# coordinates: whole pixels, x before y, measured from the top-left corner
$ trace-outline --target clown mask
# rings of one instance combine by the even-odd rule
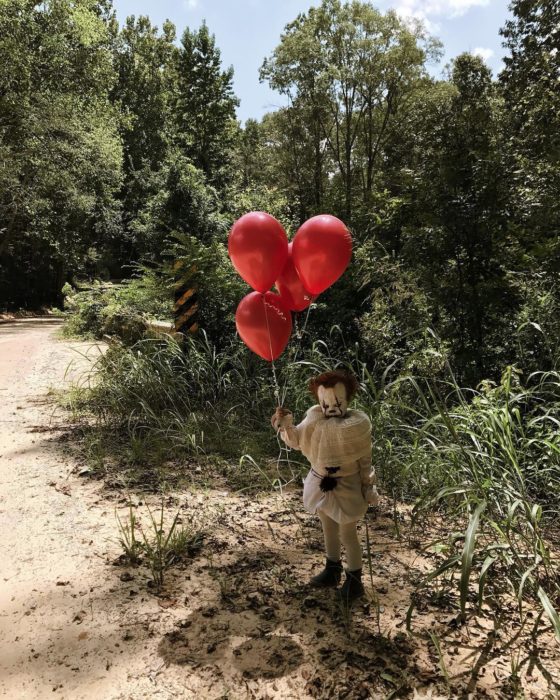
[[[317,397],[325,418],[338,417],[345,417],[348,407],[347,389],[344,383],[338,382],[332,387],[327,387],[320,385],[317,390]]]

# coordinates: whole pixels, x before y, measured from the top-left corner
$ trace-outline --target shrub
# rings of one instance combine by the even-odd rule
[[[153,271],[145,270],[142,276],[117,285],[96,283],[93,287],[80,291],[74,291],[69,285],[65,285],[65,307],[69,314],[64,331],[65,335],[94,339],[100,339],[105,335],[117,336],[130,345],[143,336],[145,327],[144,320],[149,319],[167,320],[172,318],[172,292],[169,288],[169,282]]]
[[[96,378],[95,385],[82,396],[82,402],[93,415],[99,426],[130,435],[153,433],[165,438],[170,455],[186,454],[217,453],[237,458],[245,452],[266,453],[266,446],[276,442],[264,417],[274,412],[274,398],[270,380],[264,368],[259,369],[255,360],[239,341],[233,341],[223,350],[218,350],[210,344],[205,333],[196,338],[188,337],[184,346],[170,338],[140,340],[131,347],[114,343],[92,368]]]

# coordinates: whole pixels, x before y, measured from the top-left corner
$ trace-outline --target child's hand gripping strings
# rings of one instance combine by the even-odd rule
[[[293,425],[293,414],[287,409],[283,408],[279,406],[271,418],[271,423],[273,427],[277,432],[282,429],[289,427]]]

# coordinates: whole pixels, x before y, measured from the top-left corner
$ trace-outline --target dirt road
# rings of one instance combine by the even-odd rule
[[[98,499],[95,486],[83,484],[78,498],[73,495],[74,483],[70,474],[74,465],[68,463],[55,440],[60,433],[61,418],[46,397],[50,387],[59,387],[83,368],[83,360],[77,352],[89,351],[91,344],[60,342],[53,337],[61,322],[49,319],[30,319],[0,325],[0,569],[1,573],[0,662],[0,693],[7,698],[45,698],[56,690],[64,697],[109,697],[106,667],[114,654],[108,655],[109,639],[95,639],[92,631],[103,616],[97,601],[107,595],[105,565],[99,556],[103,556],[106,533],[104,508],[95,506]],[[83,616],[83,624],[77,625],[77,616]],[[87,677],[87,690],[82,687]]]
[[[14,700],[30,700],[50,698],[109,700],[115,698],[191,698],[184,686],[154,681],[163,664],[155,641],[146,652],[148,619],[155,615],[159,623],[163,612],[155,598],[134,594],[139,590],[119,581],[122,570],[111,565],[120,550],[116,544],[115,504],[99,483],[79,478],[75,473],[77,465],[60,440],[68,426],[66,416],[48,397],[51,388],[59,389],[82,375],[88,363],[81,354],[97,354],[91,343],[60,341],[55,337],[61,322],[48,319],[31,319],[0,325],[0,696]]]
[[[275,497],[259,502],[222,492],[204,490],[175,498],[175,506],[197,514],[215,530],[202,556],[186,571],[176,571],[167,585],[168,596],[156,597],[147,590],[148,574],[111,565],[119,553],[114,508],[125,500],[103,490],[101,483],[79,478],[75,473],[76,464],[60,443],[67,418],[46,398],[50,387],[58,388],[82,371],[85,363],[77,352],[88,351],[88,344],[56,340],[57,321],[29,320],[0,325],[0,515],[1,539],[0,695],[11,700],[53,697],[75,699],[271,697],[300,698],[322,695],[305,691],[319,669],[336,667],[350,648],[344,628],[336,630],[340,642],[328,651],[329,626],[323,626],[333,602],[310,596],[301,583],[309,575],[309,555],[302,557],[301,547],[314,550],[311,561],[321,562],[320,543],[315,523],[312,534],[306,529],[310,521],[294,519],[290,500],[279,503]]]
[[[371,599],[357,606],[350,620],[340,614],[331,591],[311,592],[305,583],[322,562],[321,536],[314,517],[303,514],[298,491],[258,498],[234,493],[210,484],[165,497],[169,513],[180,511],[183,523],[203,527],[207,533],[202,551],[169,574],[163,594],[154,595],[147,567],[128,568],[113,565],[119,554],[115,509],[124,515],[130,502],[141,518],[147,494],[125,494],[78,475],[82,463],[66,448],[67,416],[48,399],[49,387],[61,388],[88,365],[77,352],[88,351],[88,344],[56,340],[57,321],[28,320],[0,326],[0,696],[11,700],[53,698],[97,700],[259,698],[264,699],[426,697],[510,697],[511,652],[495,653],[487,644],[492,637],[488,625],[475,623],[467,629],[452,626],[453,610],[427,595],[415,616],[416,631],[430,629],[442,643],[443,658],[427,638],[410,638],[405,632],[405,615],[417,577],[434,565],[422,553],[412,531],[398,541],[389,510],[368,516],[372,547],[372,568],[366,578]],[[556,697],[557,656],[551,645],[546,669],[532,668],[523,682],[527,698]]]

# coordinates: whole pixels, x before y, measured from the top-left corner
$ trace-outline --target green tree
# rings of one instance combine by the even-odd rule
[[[317,144],[312,125],[300,110],[300,105],[295,103],[290,106],[264,116],[262,126],[265,140],[264,157],[262,161],[269,182],[275,184],[288,200],[291,214],[290,218],[299,226],[308,218],[321,210],[326,179],[326,166],[328,159],[321,144]]]
[[[243,188],[248,187],[255,183],[262,182],[265,178],[264,163],[264,150],[265,146],[263,129],[261,124],[254,119],[248,119],[240,132],[238,147],[239,170],[241,175],[240,184]]]
[[[535,155],[546,156],[551,162],[558,163],[560,156],[560,95],[557,88],[560,75],[560,6],[553,0],[513,0],[509,6],[513,15],[500,32],[505,39],[504,46],[510,51],[503,58],[505,67],[500,76],[507,108],[511,118],[510,125],[518,142]]]
[[[216,189],[208,185],[204,173],[198,168],[178,149],[172,149],[159,171],[154,175],[153,192],[133,224],[133,228],[145,257],[158,260],[169,237],[173,234],[188,234],[206,243],[218,235],[224,235],[227,229],[226,221],[221,211],[221,200]]]
[[[553,0],[513,0],[509,6],[513,16],[500,32],[505,38],[504,46],[510,51],[504,58],[505,67],[500,76],[505,102],[512,148],[518,161],[512,178],[512,219],[517,228],[517,234],[535,270],[543,266],[548,269],[560,270],[560,94],[559,86],[560,72],[560,5]]]
[[[393,12],[381,13],[369,4],[356,0],[346,3],[336,0],[323,0],[320,6],[309,10],[287,26],[279,45],[261,69],[261,77],[268,80],[272,87],[287,95],[311,128],[316,153],[321,141],[326,145],[340,183],[342,199],[341,209],[348,222],[352,217],[355,196],[367,199],[373,194],[375,175],[381,160],[384,137],[391,122],[408,98],[417,81],[425,75],[425,61],[438,53],[438,43],[428,36],[420,24],[411,29]]]
[[[119,211],[114,196],[120,184],[121,148],[116,129],[117,120],[109,99],[115,76],[111,57],[117,27],[108,3],[91,0],[51,0],[42,4],[8,0],[0,5],[0,145],[3,167],[0,172],[0,298],[10,305],[36,304],[58,300],[65,277],[82,270],[91,246],[100,247],[119,232]]]
[[[220,190],[231,184],[234,175],[232,165],[238,129],[235,110],[238,103],[233,91],[233,67],[222,70],[220,50],[216,47],[214,35],[210,34],[207,26],[204,22],[199,29],[194,31],[187,28],[183,34],[176,64],[177,75],[176,96],[174,107],[177,144],[196,167],[203,171],[209,183]]]
[[[463,53],[453,61],[451,79],[452,91],[436,91],[436,105],[429,120],[419,119],[425,129],[418,142],[410,195],[412,203],[407,212],[410,222],[403,227],[403,256],[417,272],[419,281],[432,303],[433,322],[440,334],[451,343],[451,351],[457,368],[465,381],[475,383],[489,373],[498,371],[508,337],[512,331],[512,320],[517,301],[507,270],[516,264],[516,246],[508,231],[509,183],[508,176],[512,166],[503,136],[501,104],[489,70],[480,58]]]
[[[124,263],[136,258],[142,253],[131,231],[131,224],[138,216],[148,197],[152,195],[157,179],[154,174],[158,172],[166,158],[173,127],[171,111],[175,75],[173,69],[177,49],[174,44],[176,35],[174,24],[165,21],[160,34],[147,17],[141,16],[137,18],[130,16],[126,21],[119,35],[116,54],[116,64],[118,79],[112,95],[121,117],[120,128],[123,145],[123,170],[124,178],[122,192],[124,234],[120,241],[120,251],[118,256]]]

